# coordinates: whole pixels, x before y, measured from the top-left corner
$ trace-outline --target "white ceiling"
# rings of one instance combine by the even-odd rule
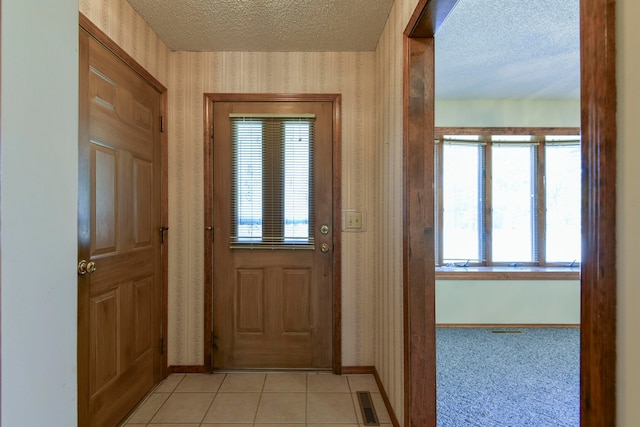
[[[129,0],[129,2],[172,51],[182,51],[371,51],[375,49],[394,0]]]
[[[580,74],[579,43],[579,0],[460,0],[436,36],[436,97],[450,99],[498,98],[579,99]]]
[[[436,36],[436,97],[442,99],[505,99],[579,99],[579,0],[460,0]],[[127,0],[172,51],[371,51],[375,49],[394,0]]]

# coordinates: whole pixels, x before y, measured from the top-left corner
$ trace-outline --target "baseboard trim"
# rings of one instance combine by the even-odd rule
[[[481,324],[469,323],[465,324],[451,323],[443,323],[441,324],[436,324],[436,328],[580,328],[580,324]]]
[[[209,373],[210,371],[206,369],[205,365],[172,365],[168,367],[169,374],[170,373]]]
[[[391,420],[392,425],[395,427],[399,427],[400,425],[391,404],[383,384],[380,378],[375,366],[343,366],[341,371],[342,375],[350,375],[369,374],[373,375],[381,394],[384,403]]]

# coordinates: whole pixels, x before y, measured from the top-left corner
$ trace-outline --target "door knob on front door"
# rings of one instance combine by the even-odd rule
[[[328,244],[327,243],[323,243],[321,246],[321,252],[323,253],[327,253],[329,250],[330,249]]]

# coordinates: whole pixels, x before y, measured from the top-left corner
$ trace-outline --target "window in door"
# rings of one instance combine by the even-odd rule
[[[314,115],[288,116],[236,115],[231,114],[232,175],[231,180],[232,203],[231,248],[314,248],[313,169]]]

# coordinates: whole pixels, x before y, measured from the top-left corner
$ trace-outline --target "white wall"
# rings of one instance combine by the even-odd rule
[[[515,280],[476,280],[441,280],[436,282],[436,323],[444,324],[580,324],[580,285],[578,280],[519,281]]]
[[[435,112],[435,126],[449,127],[580,127],[580,100],[544,100],[524,99],[518,100],[488,99],[466,100],[446,100],[440,99],[436,101]]]
[[[77,201],[78,81],[78,0],[3,0],[2,5],[2,40],[1,217],[2,221],[1,296],[2,331],[1,422],[6,427],[23,425],[72,426],[77,424],[76,334],[77,304],[76,297]]]
[[[640,121],[638,113],[640,108],[640,53],[637,42],[640,38],[640,27],[637,22],[640,15],[640,3],[636,0],[617,0],[617,43],[618,131],[617,228],[618,290],[617,377],[617,390],[618,426],[632,427],[640,425],[640,406],[637,401],[640,394],[640,311],[638,307],[640,300],[640,287],[637,280],[640,275],[640,264],[638,260],[640,253],[640,222],[640,168],[637,163],[640,158]]]

